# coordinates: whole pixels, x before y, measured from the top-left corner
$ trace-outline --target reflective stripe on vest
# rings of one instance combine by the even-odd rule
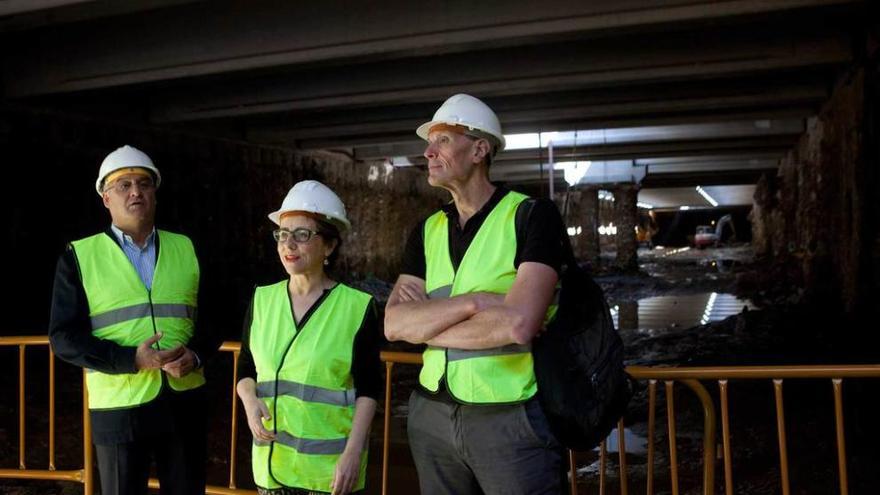
[[[508,192],[487,216],[468,248],[456,272],[453,268],[449,251],[448,220],[444,212],[437,212],[425,221],[424,236],[426,271],[426,291],[430,298],[454,297],[458,295],[481,291],[506,294],[515,280],[516,270],[514,263],[517,248],[515,218],[518,205],[528,197],[515,192]],[[444,377],[449,394],[459,402],[481,404],[518,403],[531,398],[537,391],[530,346],[508,345],[497,348],[474,351],[430,347],[423,353],[423,365],[419,379],[422,386],[432,392],[438,391],[440,382]]]
[[[152,291],[146,288],[132,264],[115,240],[104,232],[72,243],[88,304],[93,336],[112,341],[122,346],[135,347],[161,329],[163,336],[158,345],[160,349],[167,349],[186,344],[192,336],[196,309],[199,278],[199,267],[191,241],[186,236],[158,230],[159,253],[155,268]],[[150,401],[158,395],[162,386],[162,371],[153,369],[123,374],[108,374],[90,370],[86,377],[90,409],[106,409],[134,407]],[[196,388],[204,383],[203,371],[198,369],[179,379],[166,374],[167,381],[173,390],[181,391]]]
[[[372,296],[339,283],[319,300],[300,329],[295,325],[286,280],[273,285],[257,288],[254,296],[249,345],[257,372],[257,396],[265,402],[271,414],[271,419],[264,422],[265,427],[276,434],[276,440],[269,442],[253,441],[252,465],[255,482],[261,488],[295,487],[306,490],[328,491],[333,478],[336,464],[345,447],[352,428],[355,400],[351,369],[354,339],[363,322]],[[354,490],[362,489],[365,482],[367,451],[365,447],[361,457],[360,474]]]

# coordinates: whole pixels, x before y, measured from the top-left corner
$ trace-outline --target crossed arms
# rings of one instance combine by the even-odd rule
[[[558,277],[556,272],[551,266],[535,262],[524,262],[519,265],[514,283],[506,295],[483,292],[470,293],[443,299],[428,299],[425,292],[425,280],[411,275],[400,275],[388,300],[385,316],[385,336],[392,341],[403,340],[413,343],[469,350],[485,349],[511,344],[527,344],[540,331],[547,308],[551,302]]]

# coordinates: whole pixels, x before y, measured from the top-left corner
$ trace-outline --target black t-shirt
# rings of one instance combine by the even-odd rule
[[[560,214],[554,203],[546,199],[523,201],[518,207],[515,221],[516,227],[517,245],[514,265],[517,269],[522,262],[537,262],[550,266],[559,273],[564,259],[564,252],[561,240],[563,226]],[[457,270],[468,248],[488,215],[510,190],[498,186],[494,193],[483,207],[466,222],[464,228],[459,227],[459,214],[453,203],[447,204],[442,208],[448,219],[449,250],[453,268]],[[401,273],[414,276],[422,279],[426,279],[426,265],[424,253],[424,229],[425,221],[420,222],[411,233],[405,249]],[[531,212],[525,206],[532,201]]]

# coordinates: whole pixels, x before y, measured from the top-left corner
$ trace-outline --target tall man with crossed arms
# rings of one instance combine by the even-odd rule
[[[410,396],[408,434],[423,494],[557,494],[563,489],[561,447],[550,431],[538,401],[530,344],[543,325],[552,301],[562,262],[561,220],[555,205],[548,200],[533,200],[489,181],[489,168],[495,153],[503,149],[505,142],[497,116],[483,101],[461,93],[448,99],[428,122],[419,127],[416,133],[427,141],[428,182],[451,193],[453,201],[420,223],[411,235],[406,248],[402,271],[386,305],[385,332],[388,339],[428,344],[419,378],[420,388]]]

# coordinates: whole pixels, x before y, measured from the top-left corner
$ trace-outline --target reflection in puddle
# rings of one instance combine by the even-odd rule
[[[633,433],[630,428],[624,427],[624,445],[626,454],[643,455],[647,453],[647,438]],[[615,453],[619,451],[619,446],[618,429],[614,428],[605,440],[606,450],[609,453]],[[598,450],[598,447],[593,450]]]
[[[727,273],[737,266],[738,262],[736,260],[720,258],[713,259],[705,259],[698,262],[698,265],[712,271],[716,271],[719,273]]]
[[[739,313],[746,307],[751,310],[757,307],[749,301],[736,298],[733,294],[712,293],[675,296],[662,296],[643,299],[635,302],[620,302],[612,305],[611,312],[616,328],[623,330],[644,330],[674,328],[689,328],[722,320]]]
[[[637,435],[628,428],[624,428],[624,443],[625,451],[628,455],[643,456],[647,455],[647,438],[643,436]],[[589,476],[598,475],[601,467],[600,460],[597,460],[590,464],[577,468],[577,475],[582,477]],[[610,454],[619,452],[618,437],[618,429],[614,428],[605,440],[606,452]],[[598,452],[600,447],[596,447],[594,451]]]

